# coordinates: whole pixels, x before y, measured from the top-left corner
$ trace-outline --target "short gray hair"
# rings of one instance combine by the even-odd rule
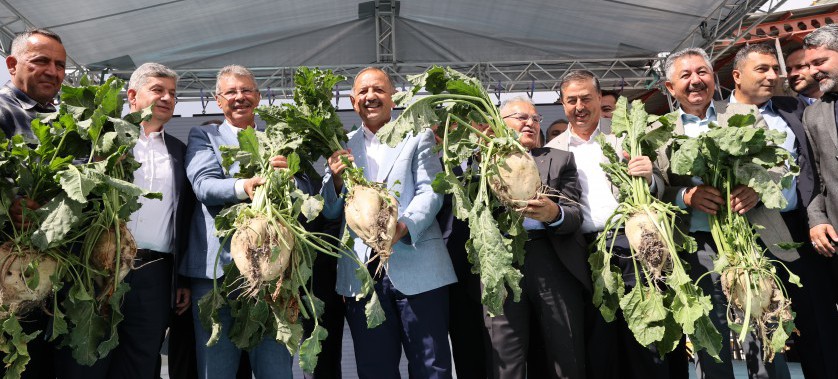
[[[674,66],[677,60],[691,56],[698,56],[702,58],[710,71],[710,73],[713,73],[713,66],[708,55],[703,49],[694,47],[690,48],[686,48],[671,54],[667,58],[664,65],[665,74],[667,79],[670,80],[674,72]]]
[[[152,62],[148,62],[141,65],[133,72],[129,80],[128,89],[132,89],[136,90],[142,87],[150,77],[159,78],[173,78],[176,84],[179,78],[178,74],[173,70],[161,64]]]
[[[26,52],[27,48],[26,42],[28,38],[36,34],[45,36],[54,40],[62,44],[63,45],[61,38],[56,34],[48,30],[39,28],[30,28],[16,35],[11,44],[11,56],[17,56]]]
[[[244,77],[249,78],[256,86],[256,80],[254,74],[250,70],[243,66],[234,64],[226,66],[220,69],[216,77],[216,81],[215,90],[216,93],[220,91],[220,81],[224,78],[230,76]],[[258,91],[258,88],[255,89]]]
[[[571,71],[567,74],[561,78],[560,89],[562,90],[571,82],[575,82],[592,80],[594,84],[597,93],[601,93],[600,83],[597,77],[590,71],[581,69]]]
[[[824,47],[830,50],[838,51],[838,25],[830,24],[821,27],[815,30],[805,37],[803,41],[803,47],[807,49],[811,48]]]
[[[534,102],[529,98],[525,96],[520,95],[504,100],[500,105],[498,109],[500,112],[512,104],[517,103],[524,103],[529,105],[535,108]]]

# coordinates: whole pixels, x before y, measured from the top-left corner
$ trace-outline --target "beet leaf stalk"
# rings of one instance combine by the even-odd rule
[[[261,107],[257,112],[268,125],[263,133],[249,128],[238,133],[239,147],[222,147],[223,164],[227,169],[236,164],[239,170],[235,176],[240,178],[261,177],[266,181],[254,191],[253,202],[233,205],[223,210],[215,220],[219,237],[231,238],[231,253],[234,263],[225,267],[223,282],[201,300],[199,306],[202,324],[213,331],[209,344],[214,344],[221,332],[217,311],[226,304],[230,307],[234,321],[228,336],[237,347],[247,350],[259,344],[265,336],[273,336],[294,354],[299,351],[301,368],[306,372],[313,372],[327,332],[319,323],[325,305],[314,296],[311,286],[313,264],[318,253],[337,256],[346,250],[338,239],[328,234],[308,231],[302,217],[311,222],[317,218],[323,205],[319,195],[310,195],[297,188],[295,175],[303,171],[316,176],[311,164],[324,154],[331,155],[330,145],[323,145],[322,139],[339,144],[341,135],[331,128],[343,129],[331,104],[331,90],[338,77],[320,71],[303,68],[296,75],[295,104],[285,104],[281,107]],[[304,332],[299,316],[313,320],[315,325],[312,335],[300,344]],[[278,155],[287,156],[288,169],[275,170],[269,160]],[[367,272],[367,280],[372,280]]]
[[[544,194],[535,162],[528,151],[518,141],[517,133],[508,127],[480,81],[448,68],[434,67],[422,74],[408,77],[413,86],[411,90],[395,94],[394,101],[405,108],[398,118],[382,127],[377,134],[381,141],[393,147],[410,134],[416,135],[424,129],[437,127],[441,137],[444,172],[438,174],[433,183],[434,191],[453,194],[454,215],[460,220],[469,220],[470,238],[466,245],[473,271],[479,273],[483,287],[482,302],[492,315],[502,314],[504,301],[511,289],[515,301],[519,301],[521,292],[520,283],[522,275],[515,265],[522,266],[524,261],[524,245],[528,237],[523,227],[523,217],[515,210],[530,200],[542,195],[564,197],[559,193]],[[471,162],[461,175],[455,174],[464,162]],[[415,97],[423,88],[430,94],[422,97]]]
[[[711,232],[719,253],[713,267],[721,276],[722,288],[728,299],[728,323],[743,342],[748,332],[756,332],[762,342],[764,358],[770,362],[776,352],[781,352],[794,327],[790,301],[786,290],[776,273],[775,263],[783,266],[779,261],[771,260],[764,255],[765,250],[758,242],[757,225],[752,225],[745,216],[733,211],[727,204],[715,215],[709,215]],[[725,126],[711,124],[711,129],[697,137],[678,141],[671,160],[673,173],[697,176],[705,183],[719,189],[727,200],[736,185],[751,186],[758,194],[763,206],[774,209],[782,209],[788,204],[782,193],[799,170],[790,153],[779,145],[785,140],[785,132],[756,127],[754,114],[740,114],[730,117]],[[798,277],[789,271],[790,282],[800,285]]]
[[[279,106],[262,106],[256,112],[268,125],[287,138],[299,137],[302,141],[294,151],[300,154],[303,166],[312,177],[319,177],[310,163],[329,157],[336,151],[344,149],[344,145],[349,139],[332,103],[332,89],[346,78],[329,70],[301,67],[295,74],[294,104],[283,104]],[[345,211],[346,226],[362,238],[376,253],[370,260],[380,256],[379,271],[392,251],[390,244],[395,233],[398,204],[384,184],[370,181],[363,176],[363,169],[344,159],[347,168],[341,174],[346,191],[345,196],[346,200]],[[361,262],[350,248],[342,248],[340,253],[359,263],[354,275],[362,282],[362,289],[356,300],[371,296],[365,310],[368,328],[373,328],[384,322],[384,313],[373,287],[374,281],[366,267],[367,262]],[[344,246],[352,241],[349,231],[344,229],[342,242]],[[380,217],[356,217],[370,212]]]
[[[679,251],[691,253],[695,250],[695,241],[675,226],[676,215],[684,213],[677,206],[661,201],[652,195],[645,178],[629,175],[627,162],[621,159],[603,136],[599,134],[598,141],[610,163],[601,164],[612,184],[620,188],[620,202],[614,214],[607,220],[605,230],[617,231],[624,227],[631,251],[631,260],[636,278],[634,286],[627,294],[619,267],[614,266],[613,243],[609,245],[605,233],[601,233],[595,244],[595,250],[589,258],[594,286],[594,301],[607,321],[613,321],[618,305],[630,329],[639,343],[644,346],[655,345],[662,356],[676,348],[683,334],[687,334],[697,349],[704,349],[712,356],[717,358],[721,347],[721,336],[710,321],[709,313],[712,309],[711,299],[688,277],[684,264],[678,256]],[[627,98],[619,97],[612,119],[612,132],[622,140],[622,147],[631,157],[646,156],[654,161],[657,149],[669,142],[674,126],[673,120],[666,116],[650,116],[645,112],[643,102],[634,100],[629,113]],[[649,124],[658,126],[650,130]]]

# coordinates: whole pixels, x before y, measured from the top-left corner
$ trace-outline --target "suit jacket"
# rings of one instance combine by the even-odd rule
[[[582,212],[579,203],[581,196],[581,190],[573,154],[567,151],[551,148],[536,148],[531,151],[539,172],[542,183],[563,196],[558,198],[553,198],[561,207],[564,214],[563,222],[558,227],[552,227],[546,224],[548,238],[559,259],[589,293],[592,292],[591,274],[587,259],[587,251],[585,242],[579,228],[582,222]]]
[[[242,202],[235,194],[235,183],[238,179],[232,176],[238,172],[238,165],[234,164],[228,174],[223,170],[220,146],[238,146],[237,136],[225,122],[219,125],[214,124],[195,127],[190,130],[185,161],[187,177],[192,185],[198,205],[193,213],[187,251],[183,264],[180,268],[180,274],[188,277],[208,279],[218,278],[222,276],[224,266],[232,261],[229,240],[222,245],[222,239],[216,236],[215,217],[225,206]],[[304,176],[296,176],[297,187],[307,194],[317,193],[312,190],[310,181]],[[220,259],[215,259],[220,252]]]
[[[387,264],[386,272],[395,288],[407,295],[423,293],[457,281],[450,258],[444,244],[436,216],[442,206],[443,196],[433,191],[431,184],[436,174],[441,171],[441,165],[437,156],[433,151],[435,140],[432,132],[428,130],[416,136],[409,136],[394,148],[383,147],[386,151],[382,156],[377,177],[371,178],[367,169],[367,155],[365,147],[363,128],[350,133],[346,148],[352,149],[357,167],[364,168],[364,175],[368,180],[385,183],[391,191],[397,192],[399,222],[405,222],[409,234],[393,246],[393,251]],[[355,276],[357,262],[343,255],[338,262],[337,292],[344,296],[354,296],[361,292],[360,282]],[[323,215],[329,219],[338,219],[343,213],[344,199],[335,192],[332,172],[327,169],[321,190],[324,201]],[[358,259],[365,263],[372,254],[371,250],[354,232],[350,231],[354,242],[353,249]]]
[[[768,250],[779,259],[786,261],[791,261],[800,257],[795,249],[789,250],[783,249],[775,244],[794,241],[779,211],[767,208],[760,203],[745,214],[751,223],[760,225],[765,228],[759,231],[760,237],[767,246]],[[671,151],[671,146],[665,146],[660,149],[657,160],[658,166],[664,174],[664,178],[667,183],[662,200],[675,204],[678,193],[687,188],[693,186],[691,175],[679,175],[672,173],[669,158]],[[754,105],[738,104],[730,104],[725,101],[714,101],[718,124],[727,124],[727,119],[734,115],[751,112],[755,113],[756,119],[755,127],[769,128]],[[690,227],[692,208],[687,207],[687,215],[678,215],[677,224],[681,231],[688,231]],[[677,117],[676,126],[673,135],[684,135],[685,131],[681,118]]]
[[[195,196],[187,180],[184,161],[186,150],[186,145],[176,138],[168,134],[164,133],[164,140],[169,154],[173,171],[174,188],[176,197],[174,202],[173,221],[174,228],[173,237],[174,242],[173,247],[174,260],[173,281],[173,288],[184,287],[188,287],[188,280],[185,278],[178,278],[177,274],[186,252],[190,224],[190,220],[194,208]]]
[[[812,151],[812,158],[816,172],[820,181],[819,185],[807,209],[810,227],[822,224],[830,224],[838,230],[838,200],[834,199],[834,195],[838,190],[838,132],[836,128],[835,109],[835,96],[825,96],[822,100],[818,101],[806,108],[803,118],[805,128]]]

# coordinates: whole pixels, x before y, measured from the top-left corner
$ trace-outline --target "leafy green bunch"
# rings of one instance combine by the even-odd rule
[[[790,153],[781,147],[786,136],[783,132],[756,126],[755,114],[736,114],[720,125],[711,124],[710,130],[694,138],[682,138],[676,141],[674,152],[671,158],[672,170],[676,174],[698,176],[706,184],[719,189],[725,199],[729,199],[732,191],[737,185],[748,186],[757,192],[764,207],[781,210],[788,204],[781,191],[789,187],[793,178],[799,171]],[[712,236],[719,252],[713,268],[722,276],[722,286],[728,298],[728,319],[731,329],[738,333],[740,341],[744,341],[746,334],[751,331],[757,331],[763,343],[765,357],[770,360],[775,352],[780,352],[794,327],[793,318],[787,292],[776,274],[775,262],[764,256],[764,248],[757,242],[759,226],[751,224],[745,216],[733,211],[728,204],[714,215],[709,215]],[[789,271],[790,282],[800,285],[798,277]]]
[[[120,265],[122,252],[133,258],[135,247],[125,253],[117,246],[115,262],[97,262],[94,258],[94,246],[105,230],[116,230],[117,240],[122,226],[131,214],[139,208],[138,196],[159,198],[161,194],[153,194],[132,184],[132,174],[139,166],[130,153],[142,128],[138,124],[151,115],[149,109],[122,117],[123,101],[120,93],[124,83],[114,76],[98,86],[83,80],[80,87],[63,86],[60,106],[56,112],[43,115],[31,123],[34,140],[19,135],[12,138],[3,168],[10,164],[18,168],[12,180],[19,194],[42,205],[36,210],[23,209],[28,226],[7,228],[5,233],[18,256],[37,254],[49,257],[57,262],[57,270],[48,278],[30,278],[30,288],[35,288],[40,280],[49,280],[52,284],[52,292],[60,294],[52,299],[51,311],[54,317],[49,338],[71,348],[74,358],[81,363],[90,365],[104,356],[118,344],[117,325],[124,318],[118,307],[129,287],[120,281],[131,266]],[[18,377],[29,357],[20,349],[23,341],[19,335],[4,339],[2,349],[17,352],[8,356],[18,360],[7,364],[15,368],[7,371],[7,377]],[[16,316],[11,312],[2,322]],[[9,208],[4,198],[3,209]]]
[[[239,178],[261,177],[266,181],[255,190],[253,201],[229,206],[221,211],[215,221],[218,236],[230,239],[236,232],[247,228],[250,220],[257,218],[267,219],[271,228],[289,230],[292,241],[276,241],[291,246],[290,263],[278,279],[262,283],[255,288],[246,288],[242,274],[234,263],[224,267],[223,282],[199,301],[200,318],[204,327],[212,331],[209,345],[216,343],[222,331],[217,311],[229,305],[234,322],[227,334],[236,347],[248,350],[258,345],[265,336],[271,336],[287,347],[292,354],[300,352],[300,365],[305,372],[313,372],[321,346],[328,333],[319,323],[324,307],[323,302],[315,297],[311,289],[312,269],[317,253],[335,256],[346,251],[337,239],[327,234],[307,231],[301,217],[311,222],[317,218],[324,204],[320,195],[311,196],[296,188],[295,176],[305,171],[318,178],[311,164],[321,157],[329,156],[347,137],[331,103],[331,88],[344,78],[330,72],[302,67],[295,75],[295,104],[261,107],[256,112],[268,123],[264,133],[249,127],[238,134],[239,146],[222,146],[222,163],[229,172],[234,165],[239,170],[233,175]],[[300,316],[315,320],[312,335],[300,344],[303,334]],[[278,155],[287,156],[288,169],[275,170],[270,163],[271,158]],[[272,260],[279,259],[279,245],[272,246]],[[372,289],[372,278],[368,274],[361,279]]]
[[[676,215],[685,213],[676,206],[662,201],[653,196],[644,178],[629,175],[627,162],[618,157],[613,147],[599,134],[598,141],[610,163],[601,164],[612,184],[620,188],[620,203],[612,216],[606,221],[605,231],[624,229],[630,243],[631,256],[627,257],[633,265],[636,285],[627,292],[620,270],[614,263],[613,242],[609,244],[604,232],[594,243],[594,252],[589,256],[594,286],[594,302],[608,322],[613,320],[619,306],[630,329],[639,343],[644,346],[655,345],[661,356],[675,349],[683,334],[687,334],[697,349],[704,349],[717,360],[721,345],[721,336],[710,321],[709,313],[712,309],[711,299],[688,277],[684,264],[678,256],[679,251],[691,253],[696,249],[694,240],[678,229],[675,223]],[[622,139],[622,147],[631,157],[644,156],[655,159],[657,150],[671,141],[674,122],[671,116],[649,116],[640,100],[634,101],[629,112],[627,98],[619,97],[612,119],[612,132]]]
[[[464,75],[450,68],[434,67],[422,74],[407,77],[413,86],[409,91],[397,93],[394,100],[397,105],[407,106],[397,119],[385,125],[377,134],[381,141],[393,147],[409,134],[416,135],[424,129],[436,128],[442,138],[443,173],[439,173],[432,184],[436,192],[453,194],[454,215],[459,219],[469,221],[470,237],[466,245],[473,272],[479,273],[483,287],[482,302],[493,315],[502,314],[504,301],[508,295],[507,287],[511,290],[515,301],[519,301],[521,292],[520,283],[523,274],[513,265],[523,265],[525,244],[527,237],[520,214],[507,210],[490,189],[490,179],[498,176],[498,163],[486,161],[479,165],[471,165],[461,176],[455,173],[462,163],[468,161],[476,162],[482,157],[504,157],[516,152],[529,153],[518,141],[517,133],[505,124],[497,108],[479,80]],[[423,97],[415,97],[423,87],[429,94]]]

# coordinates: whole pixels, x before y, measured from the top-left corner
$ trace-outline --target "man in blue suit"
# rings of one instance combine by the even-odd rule
[[[338,262],[337,292],[346,298],[346,316],[353,337],[358,374],[362,378],[399,378],[399,363],[402,346],[408,358],[410,376],[417,378],[448,378],[452,377],[450,351],[447,334],[448,326],[448,285],[456,281],[451,261],[444,244],[436,216],[442,205],[443,197],[432,190],[431,184],[436,174],[441,171],[441,163],[432,149],[436,142],[430,130],[408,137],[392,149],[375,137],[375,133],[391,119],[394,87],[388,75],[379,68],[366,68],[356,76],[351,97],[353,107],[363,121],[362,128],[350,133],[346,150],[336,151],[328,160],[329,168],[326,173],[321,191],[324,201],[323,216],[336,220],[343,212],[344,200],[340,195],[344,190],[341,174],[346,167],[340,160],[343,155],[363,169],[367,180],[385,183],[390,190],[398,194],[398,223],[396,235],[392,242],[392,253],[384,269],[376,278],[375,290],[379,297],[387,320],[376,328],[368,330],[364,310],[367,300],[355,300],[361,284],[355,276],[356,262],[344,256]],[[367,262],[374,252],[352,231],[354,252],[361,261]],[[377,265],[373,263],[370,268],[373,273]]]
[[[194,128],[190,131],[185,159],[187,176],[193,187],[199,205],[193,215],[187,254],[180,270],[181,274],[190,278],[199,376],[203,378],[232,378],[236,376],[241,353],[225,334],[231,329],[232,320],[229,308],[223,308],[220,312],[223,335],[213,347],[205,346],[211,334],[203,328],[198,318],[198,300],[213,289],[213,279],[220,279],[223,267],[232,261],[229,242],[223,245],[221,239],[215,235],[214,218],[225,206],[241,202],[252,198],[254,189],[265,181],[261,178],[239,179],[231,177],[237,170],[236,166],[227,174],[222,167],[220,146],[238,145],[237,132],[255,125],[254,109],[259,105],[260,97],[253,74],[243,66],[231,65],[221,69],[217,76],[215,97],[226,118],[220,126],[213,124]],[[266,337],[258,346],[249,352],[251,366],[256,378],[291,378],[291,358],[287,348],[270,337]],[[312,193],[311,183],[299,176],[296,180],[297,186],[306,193]],[[278,156],[271,159],[272,166],[276,168],[287,168],[286,157]]]

